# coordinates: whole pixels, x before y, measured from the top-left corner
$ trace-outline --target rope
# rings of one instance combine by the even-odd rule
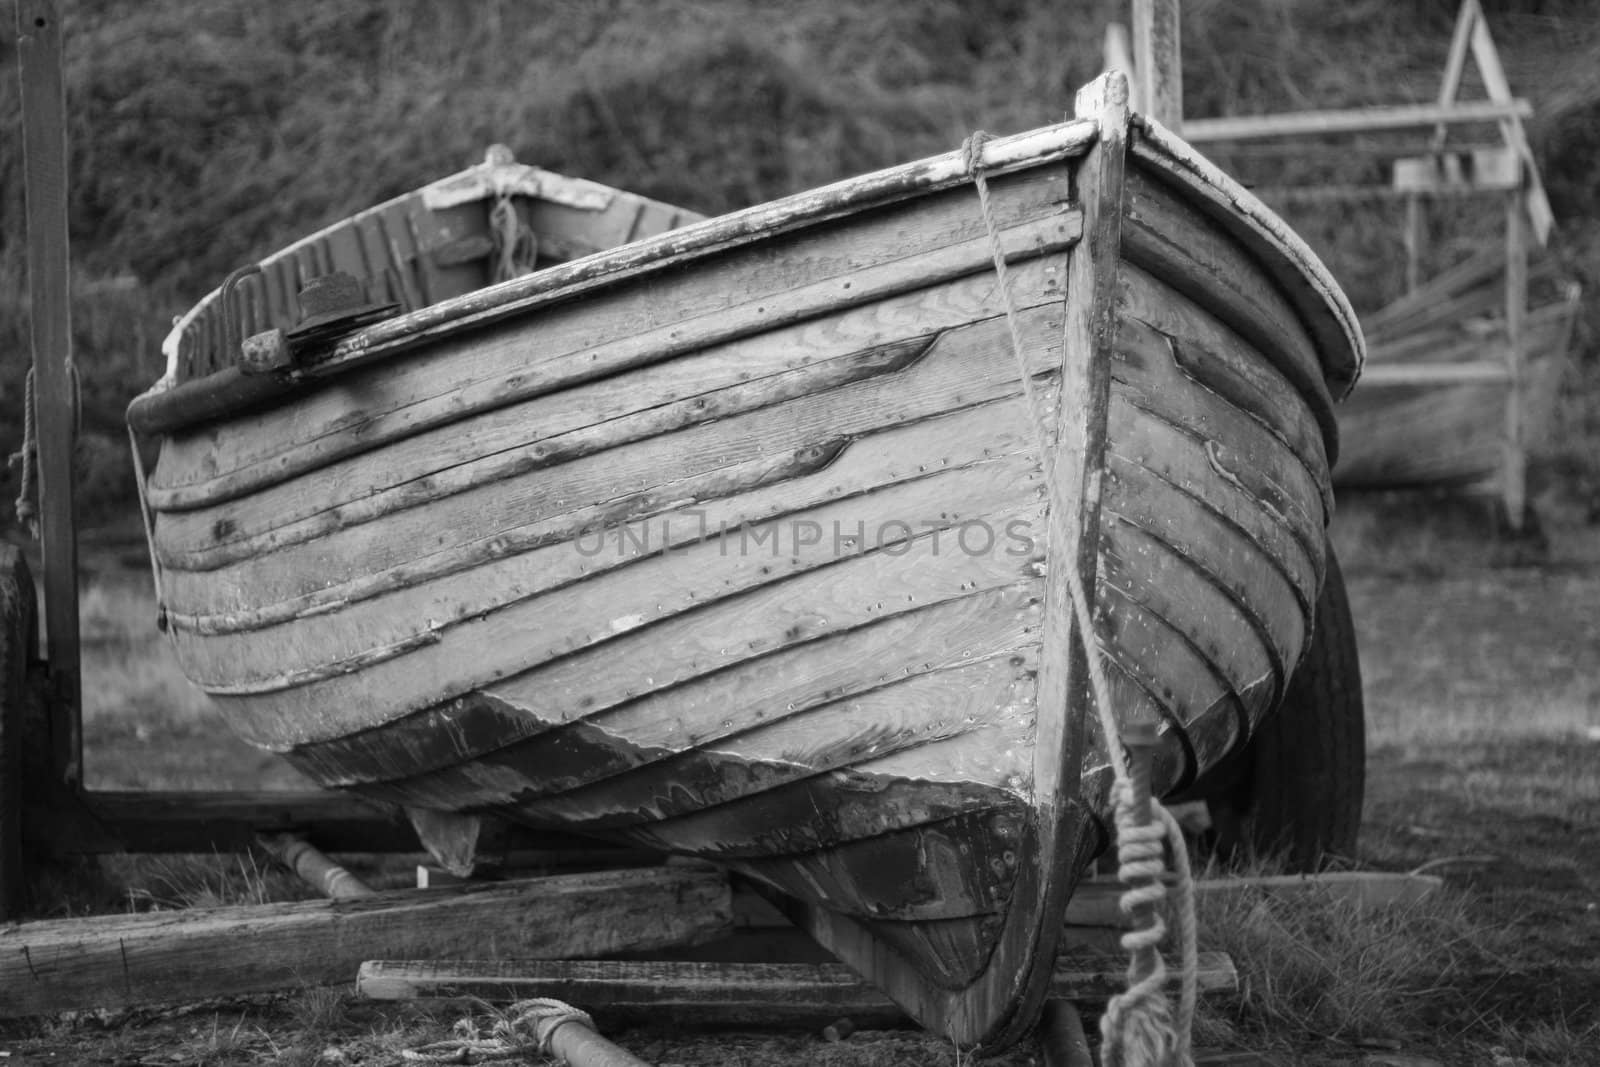
[[[35,466],[37,458],[37,443],[35,419],[35,371],[31,367],[25,376],[23,438],[19,449],[8,457],[9,466],[20,468],[19,495],[15,502],[15,512],[18,523],[26,527],[34,540],[40,540],[40,531],[37,519],[37,506],[34,501]]]
[[[128,434],[141,518],[143,524],[158,611],[157,624],[159,631],[166,632],[169,623],[167,606],[164,597],[162,570],[156,549],[152,517],[147,494],[147,477],[143,464],[137,436],[131,424],[128,425]]]
[[[497,283],[530,273],[534,270],[537,256],[537,238],[532,229],[520,220],[509,193],[503,191],[498,193],[490,212],[490,233],[493,249],[492,282]]]
[[[1103,1063],[1108,1067],[1192,1062],[1191,1037],[1197,981],[1197,963],[1192,878],[1181,830],[1173,816],[1153,798],[1147,799],[1153,821],[1140,825],[1126,750],[1121,740],[1083,583],[1076,567],[1065,568],[1074,619],[1087,664],[1094,707],[1107,748],[1114,780],[1115,817],[1120,880],[1129,887],[1118,904],[1125,913],[1149,904],[1153,920],[1148,927],[1125,934],[1121,944],[1130,952],[1129,989],[1109,1002],[1101,1022]],[[980,152],[989,135],[977,130],[963,144],[964,164],[977,189],[1018,372],[1038,442],[1051,510],[1067,514],[1066,503],[1061,500],[1049,432],[1028,369],[1002,247],[994,218]],[[1176,1028],[1164,989],[1167,971],[1158,947],[1167,930],[1159,909],[1165,899],[1163,839],[1171,841],[1180,887],[1178,904],[1183,972]],[[1147,953],[1151,965],[1148,975],[1138,978],[1138,959]]]
[[[548,998],[530,998],[512,1003],[506,1015],[497,1020],[486,1036],[471,1017],[458,1020],[453,1027],[454,1037],[413,1050],[402,1050],[402,1058],[408,1062],[431,1063],[474,1063],[521,1058],[530,1052],[552,1057],[551,1037],[560,1026],[572,1021],[593,1030],[594,1022],[588,1014],[559,1000]]]

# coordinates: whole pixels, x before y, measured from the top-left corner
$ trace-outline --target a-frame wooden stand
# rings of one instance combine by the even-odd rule
[[[1409,129],[1433,130],[1427,155],[1394,160],[1391,185],[1386,191],[1358,185],[1257,191],[1270,202],[1276,193],[1291,199],[1335,200],[1393,196],[1405,200],[1406,295],[1367,319],[1368,328],[1393,324],[1412,312],[1442,299],[1438,286],[1426,286],[1420,276],[1423,251],[1423,205],[1429,198],[1471,196],[1499,199],[1504,205],[1504,247],[1503,342],[1500,353],[1487,352],[1485,358],[1441,364],[1372,364],[1364,371],[1360,387],[1365,390],[1427,386],[1447,387],[1468,383],[1500,386],[1505,390],[1499,468],[1492,484],[1511,530],[1521,530],[1527,507],[1526,475],[1529,404],[1527,381],[1530,247],[1543,248],[1555,221],[1522,125],[1532,110],[1526,101],[1514,97],[1478,0],[1462,0],[1437,100],[1432,104],[1188,121],[1183,135],[1195,144]],[[1451,128],[1493,121],[1499,127],[1500,145],[1453,152],[1448,143]],[[1468,58],[1477,68],[1488,99],[1465,102],[1461,95]]]

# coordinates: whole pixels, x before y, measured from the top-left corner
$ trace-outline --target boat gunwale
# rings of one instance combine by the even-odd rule
[[[1360,321],[1339,283],[1318,255],[1275,211],[1178,135],[1147,115],[1133,114],[1130,123],[1136,135],[1128,137],[1129,154],[1138,161],[1155,165],[1146,172],[1167,183],[1185,185],[1196,193],[1189,203],[1229,230],[1259,259],[1264,251],[1287,259],[1307,286],[1300,288],[1283,284],[1286,278],[1268,270],[1291,306],[1309,326],[1323,375],[1334,401],[1343,397],[1354,387],[1366,360],[1366,345]],[[1341,351],[1351,354],[1348,360],[1338,358]]]
[[[177,374],[178,351],[186,324],[220,295],[215,290],[180,319],[162,345],[168,364],[165,375],[131,402],[127,415],[137,431],[162,434],[291,395],[294,386],[425,344],[440,335],[483,326],[622,281],[878,207],[968,184],[975,167],[992,178],[1083,155],[1099,136],[1095,122],[1075,119],[987,140],[970,154],[963,148],[821,186],[605,250],[432,304],[363,328],[341,339],[327,356],[286,376],[245,376],[236,365],[180,381]],[[231,388],[244,394],[221,410],[182,411],[191,395]],[[353,216],[267,256],[273,259],[349,222]],[[432,185],[460,180],[458,173]]]

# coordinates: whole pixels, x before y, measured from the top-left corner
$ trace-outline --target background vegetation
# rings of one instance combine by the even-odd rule
[[[496,140],[511,144],[521,159],[714,213],[955,146],[976,127],[1007,133],[1061,117],[1076,87],[1097,73],[1105,23],[1127,17],[1125,0],[912,0],[891,4],[847,4],[834,0],[481,0],[470,7],[417,0],[140,0],[65,0],[75,344],[84,380],[81,507],[89,523],[131,520],[135,513],[121,416],[129,398],[160,374],[159,344],[169,321],[234,268],[317,226],[464,166]],[[1183,16],[1186,112],[1196,116],[1429,100],[1437,91],[1456,1],[1188,0]],[[1537,107],[1531,133],[1561,226],[1555,253],[1592,293],[1600,292],[1600,14],[1586,0],[1487,0],[1488,16],[1514,87]],[[10,0],[0,6],[0,366],[0,448],[16,448],[28,347],[20,114]],[[1287,211],[1344,279],[1359,307],[1373,308],[1400,290],[1396,211],[1368,204],[1355,209]],[[1580,358],[1566,379],[1561,424],[1543,470],[1599,519],[1600,316],[1591,300],[1580,338]],[[1262,183],[1350,180],[1372,165],[1346,142],[1308,151],[1256,146],[1221,154],[1224,165]],[[1436,254],[1445,259],[1491,233],[1457,208],[1435,216]],[[5,502],[15,496],[15,471],[2,472]]]

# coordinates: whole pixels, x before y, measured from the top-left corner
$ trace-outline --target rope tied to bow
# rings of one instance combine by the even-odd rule
[[[492,282],[497,283],[530,273],[535,269],[538,245],[537,236],[529,225],[521,221],[509,192],[499,191],[489,213],[490,235],[492,246]]]
[[[1129,989],[1110,1000],[1101,1021],[1102,1059],[1105,1067],[1145,1067],[1192,1063],[1191,1036],[1197,990],[1197,960],[1192,877],[1181,828],[1172,815],[1152,797],[1143,798],[1153,818],[1141,822],[1140,797],[1130,774],[1128,756],[1120,736],[1082,578],[1074,566],[1065,569],[1075,625],[1088,669],[1093,705],[1110,758],[1120,880],[1128,887],[1118,905],[1128,915],[1143,907],[1151,907],[1152,923],[1124,934],[1121,944],[1129,953]],[[1016,307],[1011,293],[1006,258],[995,222],[981,151],[990,136],[977,130],[963,144],[963,163],[977,190],[1014,356],[1045,474],[1050,509],[1067,513],[1055,471],[1052,434],[1028,367]],[[1166,994],[1167,968],[1158,948],[1167,930],[1160,910],[1168,895],[1162,877],[1166,867],[1163,843],[1170,843],[1179,885],[1177,918],[1183,964],[1179,1009],[1175,1017]]]
[[[529,998],[513,1003],[485,1034],[476,1021],[469,1017],[458,1020],[453,1026],[453,1037],[412,1050],[402,1050],[402,1058],[409,1062],[469,1064],[521,1058],[532,1052],[547,1056],[552,1056],[551,1037],[559,1027],[568,1023],[577,1023],[591,1030],[595,1029],[594,1022],[589,1014],[562,1001],[551,998]]]
[[[26,374],[24,387],[23,438],[20,447],[8,457],[9,466],[19,469],[19,494],[15,502],[15,512],[18,523],[27,528],[33,540],[39,540],[40,536],[34,490],[37,455],[37,441],[35,419],[35,372],[31,367]]]

